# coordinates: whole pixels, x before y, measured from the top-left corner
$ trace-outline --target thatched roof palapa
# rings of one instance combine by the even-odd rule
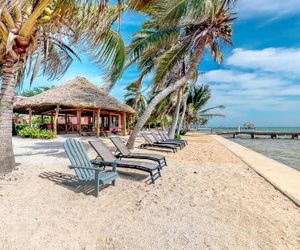
[[[115,98],[111,97],[106,91],[100,88],[89,82],[86,78],[82,77],[77,77],[74,79],[68,81],[62,85],[46,91],[40,94],[18,101],[14,103],[14,112],[25,113],[28,108],[40,112],[49,111],[47,110],[53,109],[58,105],[61,107],[66,108],[97,109],[122,112],[131,113],[135,112],[132,108],[122,103]]]

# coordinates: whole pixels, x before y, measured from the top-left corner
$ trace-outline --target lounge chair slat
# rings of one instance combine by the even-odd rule
[[[156,142],[157,143],[166,144],[175,145],[175,146],[180,148],[181,149],[183,148],[183,144],[179,142],[173,141],[161,141],[158,136],[154,133],[152,132],[151,134],[154,138]]]
[[[177,152],[177,146],[171,144],[163,143],[157,143],[153,142],[151,138],[150,138],[148,134],[144,133],[141,133],[142,137],[143,136],[147,143],[145,144],[140,145],[143,147],[155,147],[162,148],[171,149],[174,153]]]
[[[123,156],[130,155],[131,153],[130,151],[122,141],[120,137],[114,136],[108,138],[110,138],[110,139],[114,144],[118,150]]]
[[[110,182],[114,185],[115,184],[115,180],[118,176],[118,175],[113,167],[113,171],[105,172],[101,172],[100,168],[94,168],[90,160],[82,143],[74,139],[67,139],[64,145],[65,151],[71,163],[71,168],[74,169],[77,176],[80,181],[86,181],[84,182],[94,181],[95,187],[95,192],[97,197],[98,195],[100,186]]]
[[[164,130],[163,132],[158,130],[158,132],[161,136],[161,137],[165,139],[163,140],[167,142],[169,141],[173,141],[183,143],[185,145],[187,145],[188,144],[186,140],[176,140],[170,139],[170,138],[166,132]]]
[[[140,153],[134,153],[129,150],[126,146],[124,142],[122,141],[120,137],[116,136],[111,136],[113,137],[109,137],[119,152],[118,157],[122,159],[123,158],[143,159],[154,161],[158,163],[160,167],[161,168],[167,165],[166,161],[165,156],[156,154]]]
[[[80,147],[81,143],[76,143],[76,141],[71,141],[71,146],[72,144],[73,151],[76,156],[75,161],[76,159],[76,165],[78,166],[82,166],[91,167],[91,163],[85,159],[86,156],[80,151],[82,151],[82,147]],[[83,178],[88,179],[94,173],[88,171],[90,170],[82,169],[81,173],[83,177]]]
[[[150,174],[153,184],[155,180],[152,177],[155,172],[160,172],[160,169],[159,164],[153,164],[148,162],[136,161],[128,161],[118,160],[102,141],[98,140],[100,141],[89,141],[90,145],[94,148],[100,158],[107,162],[113,162],[117,164],[117,167],[135,169],[147,172]]]
[[[65,150],[68,156],[70,161],[73,166],[84,166],[78,161],[77,157],[78,158],[74,150],[74,147],[71,140],[67,140],[64,145]],[[75,171],[79,180],[84,180],[85,178],[85,176],[83,170],[81,169],[76,168]]]

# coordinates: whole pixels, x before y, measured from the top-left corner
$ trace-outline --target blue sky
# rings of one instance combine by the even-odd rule
[[[227,108],[223,112],[227,117],[214,119],[209,122],[209,126],[236,126],[241,125],[248,121],[254,122],[256,126],[300,126],[300,23],[300,5],[299,0],[240,0],[236,9],[239,17],[234,26],[234,48],[224,47],[225,60],[223,64],[219,65],[213,62],[208,53],[199,67],[200,71],[206,73],[199,79],[199,83],[206,83],[210,84],[213,96],[208,106],[223,104]],[[61,80],[51,82],[39,75],[33,86],[57,85],[78,75],[86,77],[92,82],[100,86],[103,82],[101,78],[103,71],[99,66],[92,63],[83,56],[81,62],[75,61],[69,70]],[[140,25],[145,18],[132,12],[124,14],[122,25],[122,34],[128,44],[132,33],[139,30]],[[130,68],[124,74],[112,91],[111,94],[123,101],[124,87],[138,77],[139,73],[136,68]],[[25,83],[24,88],[29,88],[28,83]]]

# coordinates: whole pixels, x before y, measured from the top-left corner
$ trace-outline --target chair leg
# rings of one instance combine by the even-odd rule
[[[99,193],[99,179],[94,180],[96,181],[95,186],[95,196],[98,197]]]
[[[161,176],[161,172],[159,168],[158,167],[158,172],[160,178]]]
[[[158,161],[159,169],[162,169],[163,168],[162,165],[161,161]]]
[[[155,179],[154,181],[153,173],[151,171],[150,173],[152,184],[155,184]]]
[[[112,183],[113,186],[115,186],[115,182],[117,181],[113,180]]]

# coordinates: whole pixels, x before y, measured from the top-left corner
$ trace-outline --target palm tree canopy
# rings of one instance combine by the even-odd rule
[[[60,78],[69,67],[74,58],[80,59],[73,48],[78,48],[85,53],[95,62],[103,66],[111,68],[106,75],[111,87],[121,74],[125,63],[126,49],[123,41],[119,34],[112,29],[112,25],[118,20],[120,10],[120,6],[108,6],[108,0],[99,1],[91,0],[61,1],[59,0],[37,0],[33,1],[25,0],[5,0],[0,3],[1,14],[0,25],[0,62],[3,62],[9,58],[13,61],[23,63],[18,72],[19,80],[21,84],[26,72],[31,72],[31,82],[35,79],[40,69],[51,79]],[[0,77],[1,73],[2,64],[0,64]]]
[[[142,79],[140,79],[132,83],[126,87],[126,94],[124,95],[125,99],[125,103],[129,106],[133,108],[136,112],[136,114],[137,116],[141,114],[145,109],[147,105],[147,99],[142,90],[141,91],[142,85],[141,86]]]
[[[224,117],[224,115],[218,113],[214,114],[210,113],[211,110],[219,109],[223,109],[226,108],[222,105],[214,106],[215,107],[204,108],[207,104],[211,97],[211,91],[209,86],[207,85],[195,85],[190,88],[190,90],[188,95],[187,102],[186,118],[189,124],[190,123],[200,123],[204,120],[207,120],[216,117]]]
[[[173,73],[181,67],[183,61],[185,64],[185,71],[187,71],[191,65],[194,52],[198,47],[207,46],[210,50],[213,58],[219,62],[223,59],[220,47],[223,43],[232,44],[231,38],[232,34],[231,24],[235,17],[230,11],[232,4],[236,1],[222,0],[163,0],[159,1],[135,0],[130,0],[130,4],[132,7],[146,4],[146,8],[135,7],[148,15],[149,19],[144,23],[141,31],[134,34],[132,42],[129,46],[128,55],[128,66],[136,62],[143,75],[154,73],[153,87],[156,91],[165,87],[171,84],[183,75]],[[197,71],[193,75],[197,77]]]

